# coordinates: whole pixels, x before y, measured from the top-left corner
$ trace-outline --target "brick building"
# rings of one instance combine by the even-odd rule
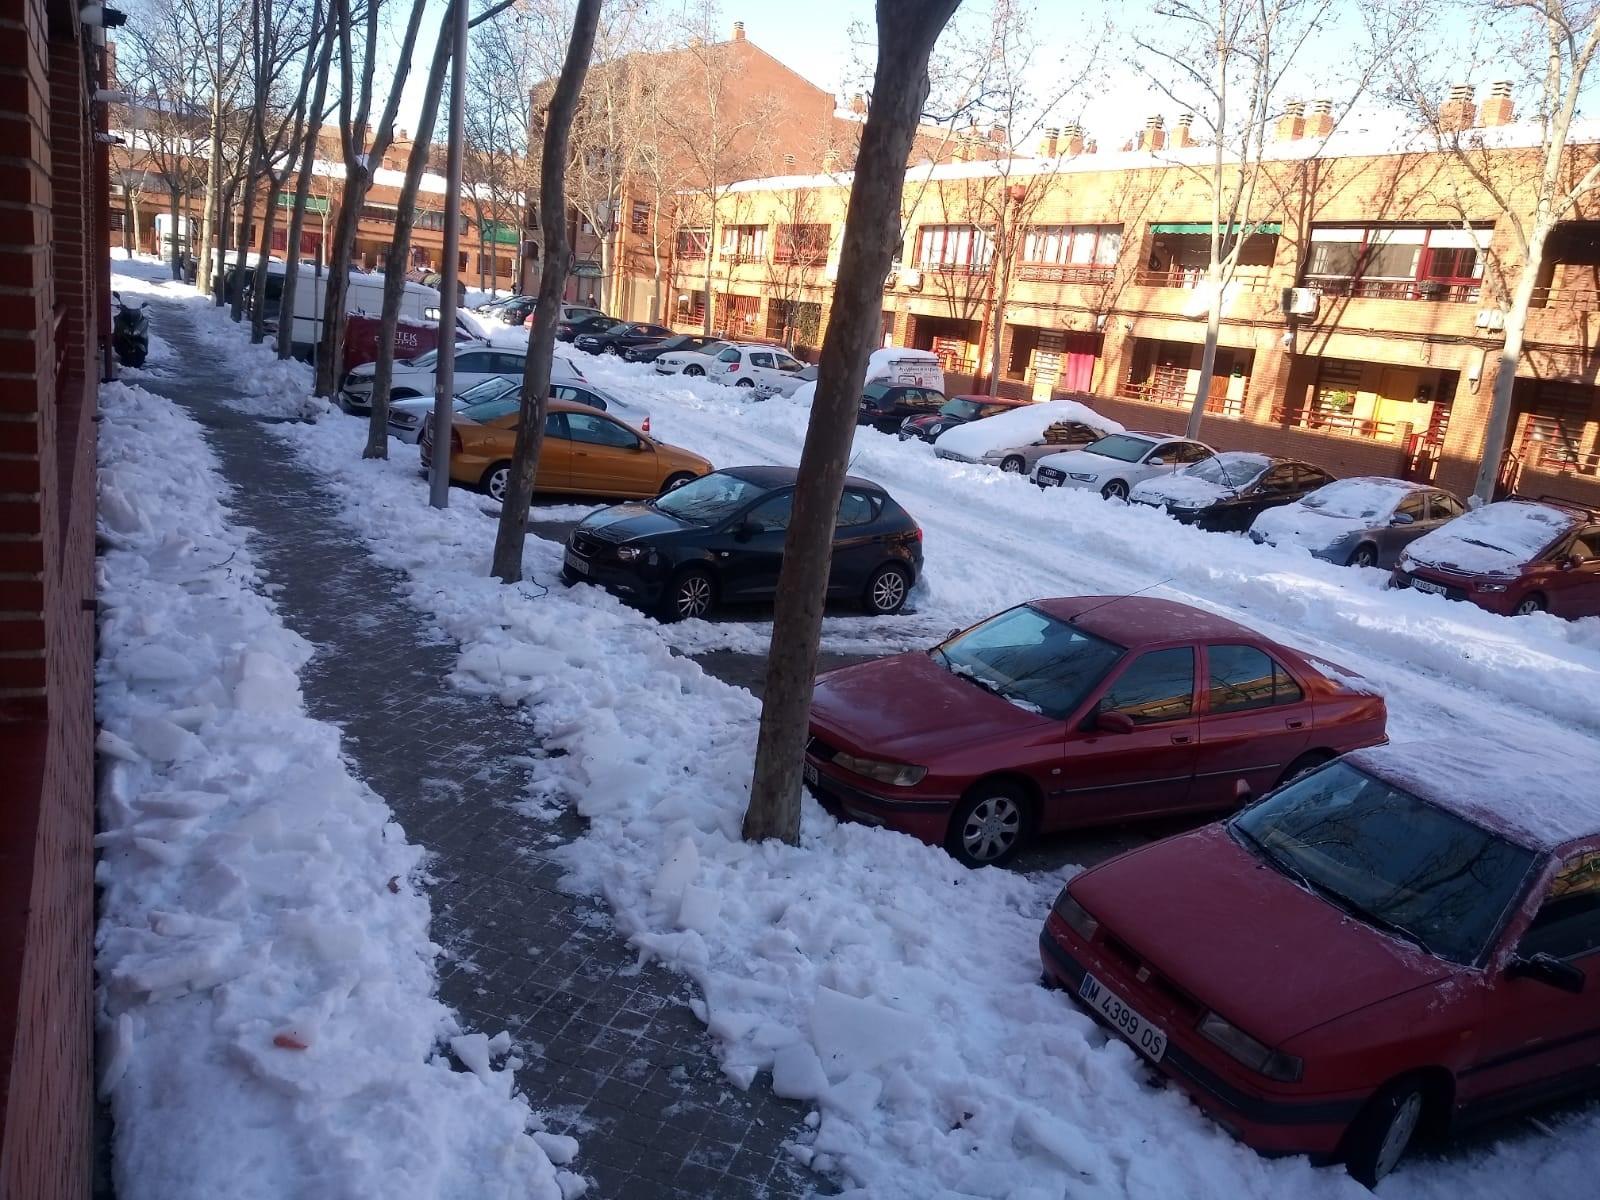
[[[0,760],[6,775],[0,798],[0,1196],[44,1200],[84,1197],[90,1185],[93,879],[93,647],[94,643],[95,389],[101,374],[110,297],[104,235],[107,159],[94,133],[105,126],[93,94],[105,79],[102,28],[81,24],[79,0],[0,0],[0,283]],[[102,9],[94,3],[82,11],[97,19]]]
[[[1017,397],[1091,391],[1100,410],[1133,428],[1180,430],[1198,388],[1209,410],[1202,436],[1219,447],[1297,454],[1335,471],[1429,478],[1464,493],[1472,489],[1494,382],[1507,285],[1520,266],[1514,235],[1481,185],[1452,157],[1415,140],[1337,132],[1324,102],[1291,109],[1277,125],[1238,271],[1224,293],[1220,345],[1212,378],[1198,379],[1205,327],[1210,193],[1195,171],[1213,152],[1191,144],[1186,119],[1170,131],[1155,117],[1120,152],[1098,152],[1076,127],[1050,137],[1049,155],[1006,162],[954,162],[908,172],[903,204],[904,245],[884,292],[883,335],[897,344],[934,350],[944,359],[952,392],[987,387],[992,330],[1001,328],[1000,391]],[[1600,400],[1592,342],[1600,315],[1600,206],[1591,195],[1554,232],[1518,372],[1504,486],[1600,505]],[[738,242],[714,269],[718,331],[794,341],[796,311],[807,330],[825,327],[850,181],[822,175],[746,180],[727,196],[720,226]],[[1524,177],[1539,152],[1539,129],[1513,124],[1509,88],[1499,84],[1479,111],[1465,98],[1490,171]],[[1016,253],[1002,304],[992,234],[997,212],[1013,201]],[[704,254],[689,246],[675,264],[674,290],[688,298],[700,287]],[[1575,126],[1570,154],[1580,170],[1600,153],[1600,123]],[[679,329],[698,329],[699,313],[678,310]],[[1449,199],[1465,198],[1465,220]]]

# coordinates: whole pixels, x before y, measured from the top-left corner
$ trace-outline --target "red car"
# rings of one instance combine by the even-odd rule
[[[972,866],[1006,863],[1035,833],[1173,813],[1225,811],[1337,753],[1385,740],[1386,705],[1348,672],[1298,653],[1224,618],[1171,601],[1139,597],[1080,597],[1034,601],[998,614],[926,652],[908,653],[824,674],[814,688],[805,778],[818,798],[857,819],[909,832]]]
[[[1363,750],[1308,773],[1227,821],[1131,851],[1073,879],[1056,900],[1039,939],[1046,980],[1064,988],[1242,1141],[1261,1152],[1344,1160],[1352,1175],[1370,1187],[1392,1169],[1419,1130],[1442,1132],[1600,1082],[1600,804],[1577,795],[1577,764],[1519,760],[1513,749],[1445,741]]]
[[[1569,618],[1600,615],[1600,522],[1592,512],[1557,503],[1510,499],[1469,511],[1409,544],[1391,578],[1391,584],[1468,601],[1497,614],[1520,615],[1543,611]]]
[[[897,436],[903,441],[914,437],[931,444],[943,432],[958,425],[965,424],[1030,404],[1032,400],[1020,400],[984,395],[958,395],[945,401],[936,412],[908,415],[900,425]]]

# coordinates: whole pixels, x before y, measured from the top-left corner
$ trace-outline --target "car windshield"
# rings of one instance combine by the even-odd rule
[[[745,506],[770,490],[728,472],[713,472],[678,488],[652,502],[657,509],[682,520],[701,525],[715,525],[731,517]]]
[[[1122,434],[1113,434],[1104,437],[1084,448],[1085,452],[1102,456],[1125,462],[1136,462],[1154,445],[1150,440]]]
[[[458,411],[460,415],[474,422],[483,423],[503,417],[518,411],[520,404],[520,397],[515,393],[496,399],[463,407]]]
[[[416,356],[399,360],[407,365],[420,368],[433,365],[437,357],[437,349],[430,349]]]
[[[1330,483],[1299,501],[1303,508],[1329,516],[1361,520],[1370,520],[1384,516],[1402,499],[1410,493],[1411,489],[1364,480],[1347,480]]]
[[[870,383],[863,388],[863,397],[875,401],[883,399],[891,389],[891,385],[882,383]]]
[[[497,399],[518,387],[518,383],[503,377],[495,377],[478,382],[459,393],[456,398],[459,405],[466,407]]]
[[[607,334],[622,334],[628,332],[631,328],[630,324],[627,322],[618,321],[604,328],[601,332]]]
[[[1188,468],[1183,474],[1209,482],[1233,489],[1247,487],[1264,472],[1270,464],[1268,460],[1253,456],[1218,455],[1204,460]]]
[[[997,615],[979,625],[942,643],[930,653],[950,671],[1026,710],[1063,720],[1122,656],[1124,649],[1026,604]]]
[[[1463,964],[1476,963],[1484,954],[1532,866],[1534,853],[1347,763],[1336,762],[1285,787],[1235,817],[1229,826],[1273,865],[1368,924],[1411,941],[1435,955]]]
[[[959,398],[947,401],[939,410],[942,415],[970,421],[977,418],[983,406],[978,402]]]

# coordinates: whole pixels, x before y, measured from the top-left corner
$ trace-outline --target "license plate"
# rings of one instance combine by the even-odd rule
[[[570,548],[564,555],[564,563],[576,573],[586,575],[590,572],[590,565],[576,555]]]
[[[1431,581],[1413,577],[1412,585],[1415,589],[1432,594],[1445,595],[1447,590],[1444,586]]]
[[[1160,1062],[1167,1046],[1167,1036],[1146,1018],[1130,1007],[1110,989],[1086,972],[1079,989],[1079,997],[1104,1018],[1137,1050],[1152,1062]]]
[[[815,786],[819,783],[818,771],[815,765],[810,763],[805,763],[803,767],[803,774],[806,785]]]

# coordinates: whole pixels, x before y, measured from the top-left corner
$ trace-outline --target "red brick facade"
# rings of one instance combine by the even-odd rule
[[[6,777],[0,796],[0,1196],[48,1200],[86,1195],[90,1184],[93,877],[93,804],[94,390],[100,374],[109,281],[104,245],[105,149],[96,143],[94,92],[104,75],[100,31],[80,25],[76,0],[0,0],[0,758]]]

